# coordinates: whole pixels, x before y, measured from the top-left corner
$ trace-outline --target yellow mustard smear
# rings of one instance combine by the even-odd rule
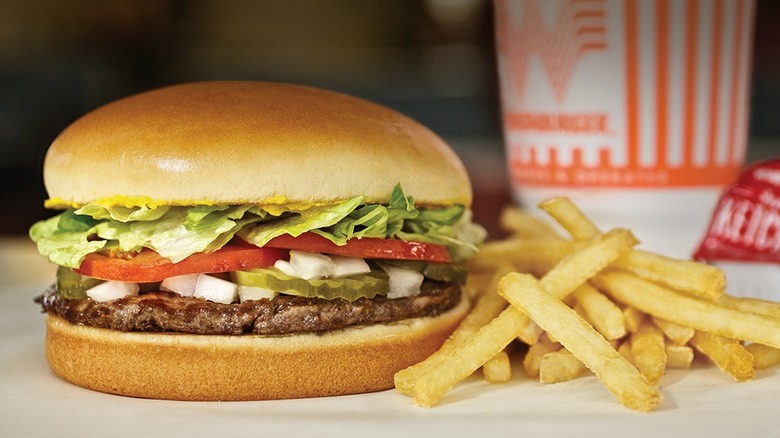
[[[76,209],[88,204],[110,207],[123,207],[127,208],[144,207],[152,209],[164,206],[191,206],[218,205],[222,203],[206,199],[176,200],[163,200],[142,196],[131,196],[117,195],[86,203],[81,203],[58,198],[51,198],[44,201],[44,208],[57,210],[71,208]],[[242,205],[251,204],[260,206],[269,213],[276,216],[289,211],[303,211],[313,207],[337,203],[339,202],[328,202],[318,203],[307,201],[300,201],[288,202],[287,196],[275,196],[259,202],[231,202],[230,205]]]

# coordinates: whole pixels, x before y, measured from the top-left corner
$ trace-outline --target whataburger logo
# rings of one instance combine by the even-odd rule
[[[606,11],[604,0],[567,0],[559,8],[555,23],[549,29],[537,0],[525,0],[520,20],[516,20],[517,16],[505,15],[510,13],[507,0],[501,0],[496,3],[497,13],[508,17],[497,31],[502,52],[513,73],[513,87],[519,99],[523,99],[530,61],[533,55],[538,57],[551,85],[556,101],[562,102],[577,64],[582,57],[590,52],[606,50]]]

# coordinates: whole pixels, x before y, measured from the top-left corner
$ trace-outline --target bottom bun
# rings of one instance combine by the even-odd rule
[[[393,323],[351,328],[320,334],[305,334],[281,336],[223,336],[156,333],[124,332],[72,324],[54,315],[47,316],[46,355],[51,369],[64,380],[83,387],[103,392],[144,398],[203,401],[253,400],[319,397],[371,392],[393,388],[393,373],[423,360],[439,348],[468,310],[467,300],[463,299],[458,306],[439,316],[410,319]]]

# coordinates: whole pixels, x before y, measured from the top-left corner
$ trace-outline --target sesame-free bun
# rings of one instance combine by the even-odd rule
[[[233,336],[190,335],[186,334],[126,332],[76,325],[51,314],[47,316],[46,355],[51,369],[63,379],[80,386],[103,392],[145,398],[202,401],[253,400],[316,397],[363,393],[393,388],[393,373],[423,360],[439,348],[469,308],[464,298],[458,306],[440,316],[411,319],[389,324],[379,324],[345,329],[321,334],[303,334],[272,337],[251,335]]]
[[[330,203],[363,195],[369,203],[385,203],[397,182],[420,204],[443,205],[471,203],[471,189],[467,174],[457,156],[437,135],[413,120],[391,109],[351,96],[304,86],[256,82],[199,82],[167,87],[124,98],[96,109],[71,124],[54,140],[45,159],[44,180],[50,198],[46,206],[58,208],[88,204],[135,206],[225,204],[306,205]]]

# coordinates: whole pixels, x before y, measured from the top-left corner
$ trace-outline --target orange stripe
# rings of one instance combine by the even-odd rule
[[[723,12],[723,0],[716,0],[714,11],[714,18],[712,38],[712,77],[710,94],[711,106],[710,104],[708,143],[708,163],[712,164],[716,163],[716,139],[718,123],[717,116],[718,116],[720,79],[721,48],[720,39],[722,30]]]
[[[737,140],[737,120],[739,113],[739,107],[744,103],[739,100],[739,86],[742,80],[740,73],[744,71],[744,66],[741,65],[742,47],[744,43],[743,34],[743,24],[745,4],[744,0],[738,0],[736,7],[736,27],[735,25],[736,38],[734,38],[734,46],[732,62],[732,74],[730,104],[730,112],[728,134],[728,156],[729,162],[733,161]]]
[[[656,46],[657,86],[657,167],[666,168],[668,152],[667,153],[668,92],[669,88],[668,83],[668,57],[669,9],[667,0],[659,0],[657,3],[657,37]]]
[[[698,0],[689,0],[687,4],[686,29],[686,67],[685,90],[684,129],[683,148],[685,152],[684,163],[687,168],[693,161],[694,146],[693,143],[695,128],[694,122],[695,110],[695,74],[697,70],[696,54],[697,46],[696,42],[697,34],[697,30]]]
[[[627,0],[625,9],[626,37],[627,94],[627,162],[629,168],[638,168],[638,99],[638,71],[637,64],[638,60],[637,27],[637,0]],[[601,163],[608,166],[611,163]]]
[[[576,20],[582,18],[604,18],[606,14],[605,13],[604,11],[594,10],[588,10],[584,11],[580,11],[576,13],[575,12],[574,19]]]

